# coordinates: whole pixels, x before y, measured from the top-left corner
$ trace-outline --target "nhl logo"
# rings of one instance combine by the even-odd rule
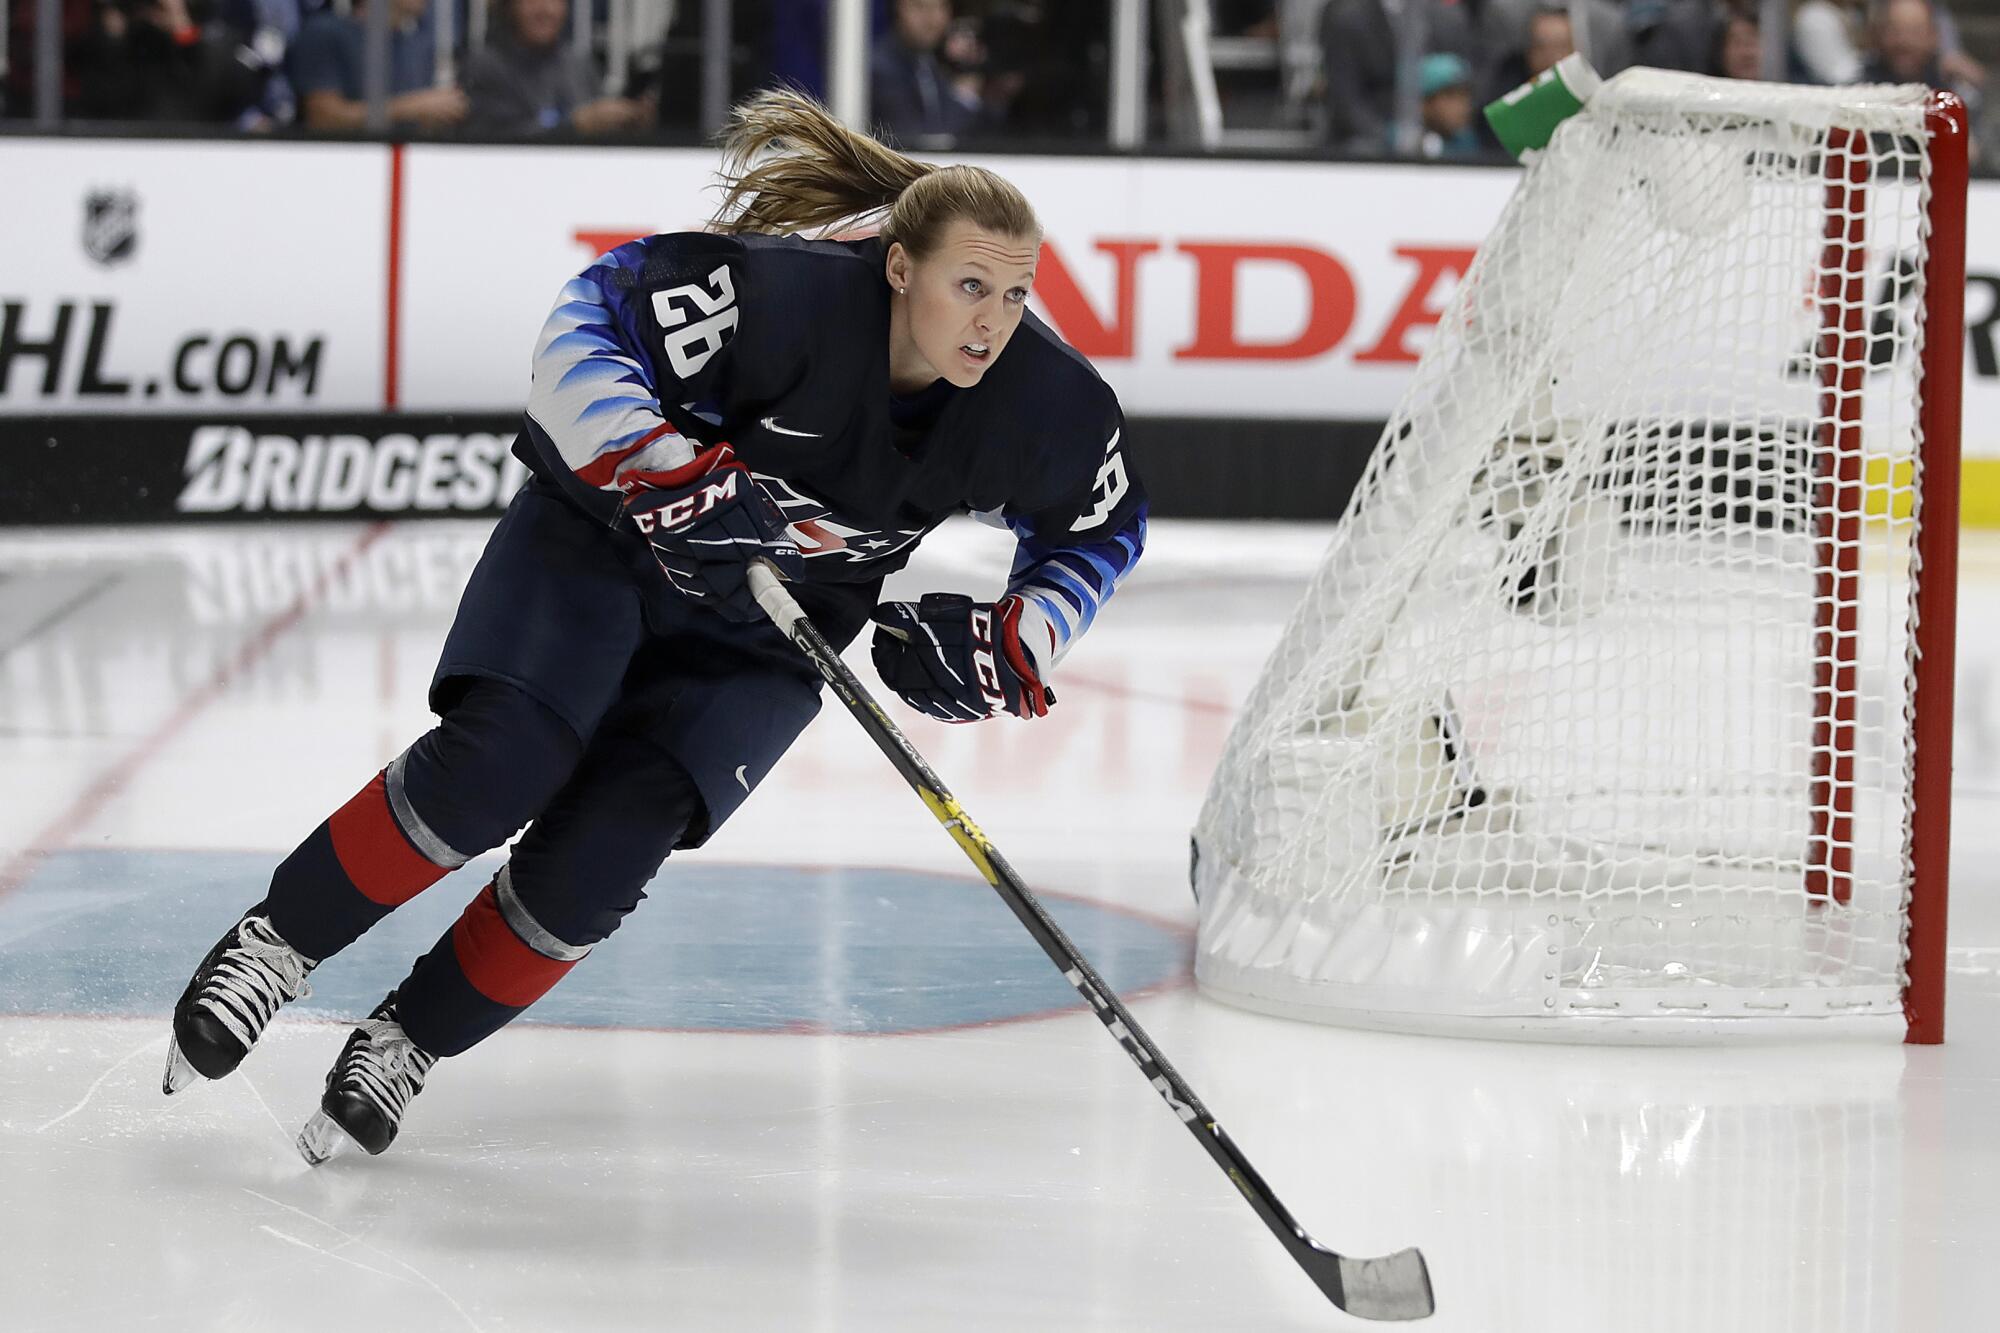
[[[138,241],[137,216],[140,203],[135,192],[128,190],[91,191],[85,196],[82,242],[86,254],[97,264],[108,267],[131,258],[136,250]]]

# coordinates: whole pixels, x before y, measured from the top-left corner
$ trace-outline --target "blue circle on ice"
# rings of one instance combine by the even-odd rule
[[[992,890],[974,878],[898,869],[710,864],[676,857],[650,886],[649,896],[623,925],[518,1021],[597,1028],[866,1033],[914,1032],[1019,1019],[1079,1007],[1083,1003]],[[165,1016],[202,955],[243,909],[261,897],[279,855],[240,852],[75,850],[48,855],[20,889],[0,900],[0,1012]],[[313,995],[286,1012],[348,1020],[365,1014],[452,922],[498,864],[487,860],[458,871],[396,912],[312,975]],[[1044,905],[1121,996],[1184,983],[1188,973],[1188,933],[1170,924],[1081,899],[1043,894]]]

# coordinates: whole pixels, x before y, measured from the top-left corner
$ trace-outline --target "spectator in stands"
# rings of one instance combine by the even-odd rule
[[[622,70],[607,70],[607,86],[619,86],[629,97],[646,97],[656,111],[662,60],[677,19],[701,11],[702,6],[679,0],[624,0],[628,13],[625,46],[625,64]],[[748,31],[760,31],[769,24],[769,0],[733,0],[732,15],[735,23],[749,25]],[[617,59],[617,51],[607,51],[607,62]],[[603,12],[592,3],[593,16]],[[600,27],[599,32],[608,38],[608,30]]]
[[[1564,8],[1542,7],[1530,14],[1520,45],[1500,57],[1490,76],[1483,102],[1489,102],[1539,75],[1575,50],[1570,18]]]
[[[1716,28],[1713,61],[1707,72],[1722,77],[1743,80],[1756,80],[1762,78],[1762,44],[1761,29],[1756,12],[1733,4],[1724,8]]]
[[[1948,84],[1976,108],[1986,81],[1986,67],[1964,50],[1956,18],[1940,0],[1933,0],[1930,7],[1938,33],[1940,69]]]
[[[1861,81],[1875,83],[1922,83],[1935,87],[1946,86],[1940,62],[1939,32],[1927,0],[1886,0],[1875,11],[1872,24],[1873,54],[1864,62]]]
[[[1451,52],[1433,52],[1423,59],[1420,76],[1422,137],[1419,149],[1425,158],[1446,158],[1476,156],[1484,151],[1474,124],[1473,83],[1469,65],[1463,58]]]
[[[1425,3],[1426,45],[1432,52],[1448,52],[1470,61],[1474,54],[1472,26],[1465,5],[1458,0],[1331,0],[1322,13],[1320,30],[1325,80],[1324,138],[1328,143],[1354,152],[1375,154],[1391,151],[1395,108],[1398,49],[1395,23],[1407,6]],[[1389,5],[1394,3],[1397,17],[1392,19]]]
[[[1857,36],[1860,26],[1856,6],[1846,0],[1795,0],[1792,16],[1791,39],[1797,75],[1804,81],[1826,85],[1840,85],[1860,81],[1863,60]]]
[[[1883,11],[1887,6],[1877,3],[1872,13],[1865,14],[1859,0],[1799,0],[1794,11],[1791,33],[1798,78],[1824,84],[1853,83],[1870,79],[1864,67],[1872,59],[1879,65]],[[1934,86],[1949,86],[1969,98],[1976,96],[1985,83],[1985,67],[1964,51],[1955,18],[1942,3],[1927,3],[1937,54],[1938,71],[1944,82]],[[1915,31],[1914,18],[1904,15],[1900,26]],[[1868,49],[1864,49],[1863,32],[1869,37]]]
[[[1099,137],[1103,132],[1109,80],[1109,0],[987,0],[980,19],[977,37],[986,57],[980,71],[978,128],[1010,138],[1039,137],[1064,140]]]
[[[1633,63],[1652,67],[1700,73],[1711,72],[1715,64],[1718,35],[1730,0],[1640,0],[1629,13],[1633,14]],[[1745,6],[1754,6],[1756,0],[1744,0]]]
[[[1634,63],[1634,27],[1654,21],[1663,9],[1662,0],[1585,0],[1584,9],[1588,59],[1596,70],[1607,78]],[[1489,87],[1497,78],[1496,68],[1530,44],[1530,29],[1538,12],[1552,8],[1568,13],[1566,0],[1485,0],[1477,7],[1480,52]]]
[[[301,123],[312,130],[351,130],[365,127],[366,112],[364,80],[367,0],[354,0],[349,16],[341,16],[327,8],[305,20],[287,58],[289,77],[299,100]],[[428,7],[428,0],[376,0],[390,5],[389,79],[387,113],[391,124],[439,131],[462,123],[470,107],[464,94],[459,88],[435,86],[435,47],[429,28],[419,22]]]
[[[262,130],[291,123],[296,118],[296,98],[285,71],[285,57],[303,21],[303,0],[220,0],[223,20],[234,30],[241,44],[236,54],[238,60],[263,79],[263,90],[255,103],[236,118],[239,129]]]
[[[601,96],[602,84],[588,56],[566,41],[570,0],[507,0],[501,20],[486,46],[469,56],[464,80],[471,127],[485,133],[524,135],[564,129],[587,135],[631,131],[649,123],[650,107],[641,100]]]
[[[1963,96],[1976,112],[1985,78],[1985,68],[1956,45],[1956,23],[1942,6],[1922,0],[1880,0],[1871,13],[1872,52],[1860,71],[1863,82],[1922,82],[1934,88],[1950,88]]]
[[[97,7],[93,36],[78,53],[78,95],[74,110],[79,117],[133,121],[211,122],[232,120],[256,102],[263,92],[264,72],[237,59],[239,43],[225,25],[214,22],[206,4],[198,16],[185,0],[109,0]]]
[[[953,138],[973,126],[981,105],[964,79],[947,65],[947,38],[953,36],[952,0],[896,0],[892,29],[875,43],[871,60],[871,112],[879,129],[903,144]]]
[[[980,120],[984,127],[1006,133],[1014,123],[1016,107],[1035,79],[1044,48],[1043,13],[1039,5],[1003,0],[986,8],[977,32],[981,55],[979,94],[982,112]]]
[[[1576,50],[1569,13],[1562,10],[1543,9],[1531,15],[1523,57],[1528,78],[1537,76]]]

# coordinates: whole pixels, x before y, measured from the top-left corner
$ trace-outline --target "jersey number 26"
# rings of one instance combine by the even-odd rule
[[[724,263],[707,276],[713,291],[691,283],[655,292],[651,298],[654,313],[665,333],[664,349],[675,374],[684,380],[693,377],[723,346],[739,321],[731,270]],[[706,316],[689,324],[695,314]]]

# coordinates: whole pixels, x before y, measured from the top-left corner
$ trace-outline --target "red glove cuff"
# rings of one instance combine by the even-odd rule
[[[1020,597],[1009,595],[996,604],[994,612],[998,645],[1009,666],[1022,682],[1023,705],[1033,717],[1046,716],[1049,704],[1048,693],[1029,654],[1021,642],[1018,626],[1024,603]]]
[[[733,449],[729,442],[721,442],[713,446],[700,449],[692,460],[678,468],[664,471],[631,470],[618,477],[618,486],[628,494],[641,490],[669,489],[684,486],[722,467],[738,464]]]

